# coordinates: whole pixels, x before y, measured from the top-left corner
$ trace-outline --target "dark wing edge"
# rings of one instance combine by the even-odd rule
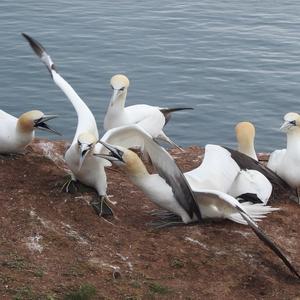
[[[55,70],[57,73],[57,70],[54,64],[51,59],[51,58],[47,53],[44,47],[36,40],[28,35],[24,33],[22,33],[22,35],[27,41],[35,53],[44,63],[52,76],[52,70]]]
[[[236,208],[239,212],[243,218],[248,224],[260,240],[261,240],[279,257],[293,274],[297,276],[300,280],[300,275],[296,269],[293,266],[276,243],[271,240],[258,226],[251,218],[248,214],[243,211],[240,207],[236,206]]]
[[[180,107],[176,108],[161,108],[159,109],[163,114],[165,118],[165,124],[164,126],[170,121],[172,113],[177,111],[186,110],[192,110],[195,108],[189,107]]]
[[[176,199],[184,210],[186,211],[191,218],[193,218],[194,214],[197,216],[198,220],[202,220],[202,216],[199,208],[196,202],[193,192],[190,187],[187,181],[182,172],[171,155],[163,148],[153,140],[151,142],[150,149],[147,150],[150,156],[152,162],[159,175],[162,176],[171,187]],[[163,161],[168,163],[168,167],[164,168],[160,163],[155,161],[151,154],[151,147],[155,147],[160,153],[161,158]],[[147,143],[149,146],[149,141]]]
[[[236,150],[226,147],[222,147],[224,148],[228,151],[230,152],[231,156],[239,166],[242,169],[251,169],[256,170],[263,174],[272,184],[273,186],[277,186],[278,187],[282,190],[286,190],[291,188],[286,181],[283,180],[283,179],[270,169],[261,163],[242,153]]]

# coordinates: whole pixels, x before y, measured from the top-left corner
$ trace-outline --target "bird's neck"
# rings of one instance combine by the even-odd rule
[[[16,128],[17,140],[18,144],[21,146],[25,146],[30,143],[34,136],[34,131],[32,127],[33,126],[23,126],[22,121],[18,120]]]
[[[256,160],[257,160],[257,156],[255,150],[253,142],[251,143],[252,142],[248,142],[246,143],[239,143],[238,147],[238,151],[245,154],[250,157]]]
[[[137,158],[134,162],[131,162],[126,164],[126,171],[131,178],[135,181],[136,181],[135,179],[145,178],[149,176],[151,176],[150,175],[144,164],[141,159]]]
[[[295,128],[290,132],[288,132],[287,137],[287,152],[291,154],[295,153],[296,154],[299,156],[300,150],[300,128]]]
[[[125,92],[121,95],[113,102],[112,99],[111,99],[109,107],[110,110],[117,110],[118,112],[124,110],[125,106],[126,99],[127,93],[127,91]]]

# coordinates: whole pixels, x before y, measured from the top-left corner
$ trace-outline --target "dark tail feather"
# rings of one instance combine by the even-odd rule
[[[246,213],[238,207],[236,207],[245,221],[246,221],[251,228],[258,237],[261,240],[281,259],[293,274],[295,274],[300,280],[300,275],[283,253],[277,245],[270,239]]]
[[[195,108],[187,107],[179,107],[177,108],[161,108],[160,110],[164,115],[166,120],[165,122],[165,126],[168,123],[171,117],[171,114],[174,112],[184,110],[192,110]]]

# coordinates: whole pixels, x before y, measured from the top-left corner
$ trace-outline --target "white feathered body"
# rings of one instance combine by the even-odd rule
[[[140,126],[145,130],[153,137],[158,137],[162,132],[162,130],[165,124],[165,118],[162,112],[160,112],[159,107],[152,106],[143,104],[130,106],[124,108],[116,103],[112,107],[110,104],[104,119],[104,129],[107,130],[125,125],[131,125],[136,124]]]
[[[31,142],[34,137],[34,131],[26,132],[22,132],[18,130],[17,125],[18,119],[15,117],[7,113],[0,109],[0,153],[22,153],[27,145]]]

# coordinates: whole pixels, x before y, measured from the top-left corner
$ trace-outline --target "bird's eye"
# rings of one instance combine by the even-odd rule
[[[112,85],[111,84],[111,88],[114,89]]]
[[[125,90],[125,87],[123,87],[118,90],[123,91]]]
[[[78,145],[81,146],[83,144],[79,141],[78,140]]]
[[[294,120],[292,121],[289,122],[289,123],[294,126],[296,126],[296,121]]]
[[[117,152],[120,157],[122,157],[124,153],[124,152],[118,149],[117,148]]]

